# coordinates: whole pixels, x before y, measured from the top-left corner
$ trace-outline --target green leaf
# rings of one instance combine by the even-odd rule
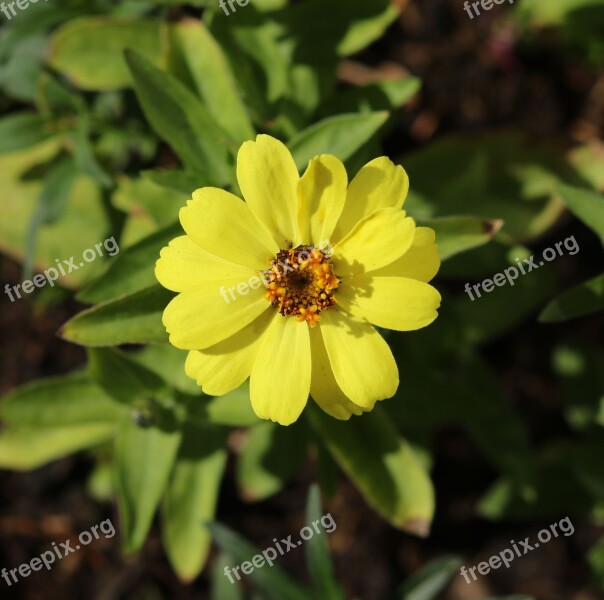
[[[246,94],[245,100],[247,105],[251,105],[265,120],[270,115],[266,114],[269,103],[274,103],[287,94],[290,62],[282,45],[284,33],[282,26],[275,20],[254,10],[254,6],[248,6],[245,11],[240,11],[235,18],[225,15],[223,11],[213,14],[209,25],[212,33],[225,53],[229,55],[230,63],[238,82]]]
[[[370,10],[375,12],[352,23],[339,43],[337,49],[339,56],[346,56],[356,53],[381,37],[386,30],[396,19],[400,13],[400,9],[388,0],[379,0],[369,5],[362,0],[345,1],[341,0],[329,6],[335,15],[341,15],[343,11],[350,11],[355,10],[355,5],[363,10]],[[326,6],[321,3],[321,7]]]
[[[155,427],[146,428],[140,427],[129,421],[124,424],[117,437],[115,450],[114,469],[117,498],[121,521],[124,547],[129,552],[137,551],[144,543],[160,500],[165,491],[181,439],[179,431],[169,430],[165,431]]]
[[[266,596],[266,600],[306,600],[310,597],[308,591],[300,586],[276,564],[269,565],[265,564],[262,568],[254,568],[250,575],[243,575],[251,582]],[[233,561],[232,566],[251,560],[256,555],[262,556],[261,551],[252,545],[236,533],[224,526],[217,523],[210,523],[208,526],[215,542],[222,550],[226,554],[231,557]],[[235,579],[231,570],[231,578]]]
[[[604,274],[596,277],[573,288],[563,293],[548,304],[543,310],[539,316],[539,321],[544,323],[553,322],[560,322],[589,315],[604,310]]]
[[[223,396],[217,397],[209,397],[204,407],[205,412],[209,421],[216,424],[220,424],[235,427],[245,427],[258,424],[260,420],[255,414],[252,408],[249,395],[249,383],[247,382],[236,389]]]
[[[159,286],[154,286],[123,297],[97,305],[80,313],[67,322],[58,333],[66,340],[85,346],[111,346],[123,344],[150,343],[166,342],[168,337],[161,320],[163,311],[173,295]]]
[[[327,4],[321,0],[310,0],[297,4],[290,9],[284,12],[284,18],[292,34],[302,47],[298,51],[301,59],[308,60],[309,56],[329,56],[335,52],[340,56],[346,56],[358,52],[380,37],[400,13],[400,9],[388,0],[374,0],[368,3],[364,0],[332,0]],[[319,20],[316,15],[322,15]]]
[[[442,262],[459,253],[488,243],[503,225],[503,221],[482,219],[478,217],[449,217],[420,221],[418,225],[430,227],[436,231],[436,241]]]
[[[120,252],[120,254],[112,259],[106,271],[99,277],[83,288],[78,295],[78,300],[88,303],[96,303],[108,301],[120,296],[137,292],[154,285],[156,281],[154,273],[155,263],[159,256],[160,250],[176,237],[182,234],[182,227],[178,224],[173,224],[158,231]]]
[[[314,428],[341,467],[348,475],[368,502],[373,507],[394,526],[423,537],[428,534],[434,510],[434,492],[429,476],[407,442],[399,437],[390,419],[378,407],[371,412],[344,422],[332,418],[311,404],[306,411]]]
[[[225,569],[229,567],[233,566],[233,562],[229,556],[221,552],[213,562],[211,573],[211,600],[245,600],[244,593],[240,585],[231,583],[225,575]]]
[[[286,483],[294,477],[298,472],[307,452],[307,442],[304,429],[300,424],[285,428],[270,422],[262,422],[250,428],[240,454],[237,466],[237,480],[242,497],[250,501],[262,500],[280,491]]]
[[[438,596],[446,587],[454,575],[460,567],[462,563],[459,557],[455,556],[444,556],[430,562],[406,581],[400,588],[397,598],[400,600],[435,600]]]
[[[314,597],[324,600],[344,600],[344,596],[337,583],[335,577],[328,546],[325,535],[317,534],[308,539],[305,544],[306,561],[314,587]],[[309,490],[307,502],[305,521],[309,524],[319,522],[323,516],[319,487],[315,483]]]
[[[46,224],[51,224],[58,220],[64,213],[73,187],[78,175],[78,171],[74,161],[70,158],[63,158],[51,169],[45,179],[44,186],[40,195],[38,205],[30,221],[26,241],[23,270],[24,278],[29,279],[33,276],[33,265],[37,240],[42,226]]]
[[[151,371],[131,359],[128,354],[113,348],[88,348],[89,362],[88,366],[90,375],[111,397],[120,402],[131,405],[138,400],[144,400],[149,397],[154,397],[166,389],[164,381]]]
[[[604,160],[604,145],[601,141],[597,142],[595,139],[583,145],[575,148],[569,153],[569,161],[585,181],[592,185],[594,189],[600,192],[604,192],[604,169],[602,169],[602,164]]]
[[[98,423],[111,423],[123,416],[123,408],[110,397],[84,373],[77,372],[64,376],[39,380],[21,387],[4,397],[0,405],[0,416],[9,426],[38,428],[82,425]]]
[[[438,141],[404,158],[400,162],[408,172],[412,184],[405,207],[409,214],[419,220],[441,217],[474,215],[491,220],[500,219],[504,224],[500,234],[511,244],[539,237],[557,221],[563,210],[563,204],[554,191],[563,178],[571,180],[577,176],[569,167],[564,158],[552,145],[530,143],[520,133],[488,135],[477,138],[448,137]]]
[[[27,112],[23,112],[8,115],[0,119],[0,154],[6,154],[32,146],[48,138],[52,133],[48,126],[47,122],[42,117],[35,113]]]
[[[162,535],[169,561],[182,581],[189,582],[195,579],[204,566],[211,544],[211,537],[204,525],[215,518],[215,512],[221,483],[227,460],[226,436],[224,430],[210,426],[190,425],[184,428],[183,439],[162,506]]]
[[[179,211],[191,197],[192,193],[191,188],[186,194],[180,191],[168,190],[164,187],[155,183],[146,177],[132,178],[120,176],[118,180],[118,185],[110,200],[115,207],[128,213],[132,217],[141,216],[150,217],[153,222],[162,227],[168,226],[178,221]],[[199,188],[199,179],[197,185],[193,189]],[[180,236],[184,232],[181,227]]]
[[[344,161],[371,138],[388,119],[389,113],[385,112],[378,112],[366,114],[350,114],[327,118],[302,131],[289,141],[288,146],[299,169],[304,169],[310,160],[320,154],[334,154]]]
[[[180,65],[176,67],[176,75],[182,70],[191,80],[196,90],[214,119],[231,137],[238,144],[255,137],[255,133],[243,102],[237,88],[237,83],[231,71],[229,63],[220,46],[201,21],[188,19],[170,27],[170,34],[173,45],[173,61]]]
[[[178,170],[157,170],[155,171],[143,171],[142,176],[147,179],[158,185],[173,191],[180,192],[191,196],[194,191],[209,184],[202,179],[197,175]]]
[[[604,589],[604,537],[601,537],[589,550],[587,556],[587,560],[594,574],[599,586]]]
[[[187,376],[185,372],[185,362],[188,352],[177,348],[169,344],[157,344],[146,346],[138,352],[128,354],[131,360],[145,367],[158,375],[173,388],[186,394],[201,395],[201,390],[195,381]],[[199,402],[198,397],[194,400]]]
[[[401,107],[417,93],[421,87],[421,81],[415,77],[406,76],[398,79],[385,79],[368,85],[351,87],[337,94],[321,108],[321,115],[336,115],[342,113],[367,113],[379,111],[392,111]]]
[[[228,134],[224,133],[212,118],[205,107],[185,85],[167,73],[159,70],[144,57],[133,51],[126,51],[126,58],[133,77],[136,93],[147,118],[157,134],[170,144],[180,157],[188,169],[202,174],[212,184],[222,186],[230,181],[231,173],[228,148],[231,144]]]
[[[591,229],[604,241],[604,195],[588,190],[565,185],[559,185],[557,189],[563,201],[568,207],[585,225]]]
[[[86,17],[72,20],[56,31],[52,37],[47,61],[51,67],[58,71],[79,88],[90,91],[102,91],[119,89],[131,85],[131,79],[123,57],[124,49],[134,48],[154,64],[159,64],[162,55],[161,30],[161,23],[148,20],[126,20],[103,17]]]
[[[64,213],[56,222],[41,226],[36,239],[34,266],[39,272],[50,268],[57,269],[56,263],[74,257],[77,269],[60,276],[56,284],[71,288],[96,274],[104,262],[99,258],[92,263],[78,267],[83,251],[106,237],[109,224],[97,186],[87,177],[77,177],[67,200]],[[0,223],[0,248],[7,254],[21,261],[25,253],[28,233],[32,217],[38,208],[44,182],[27,178],[28,174],[55,159],[63,142],[60,137],[53,137],[33,147],[8,155],[0,155],[0,188],[2,192],[2,205],[4,218]]]
[[[57,164],[49,173],[46,178],[44,187],[40,197],[40,206],[42,214],[42,221],[47,224],[56,222],[64,213],[74,184],[78,174],[75,162],[70,158],[62,158]]]
[[[113,181],[108,173],[100,164],[95,154],[95,150],[91,140],[91,120],[90,115],[83,111],[80,111],[76,129],[71,137],[73,145],[74,156],[76,163],[81,171],[90,177],[103,187],[109,189],[113,186]]]
[[[572,13],[595,6],[601,5],[601,0],[560,0],[554,3],[543,0],[529,0],[518,5],[517,10],[520,17],[524,19],[529,19],[534,26],[545,27],[543,26],[563,25]]]
[[[107,423],[88,424],[48,428],[25,428],[7,429],[0,434],[0,468],[4,468],[25,471],[35,469],[55,460],[59,459],[84,449],[91,448],[109,440],[115,432],[115,425]]]

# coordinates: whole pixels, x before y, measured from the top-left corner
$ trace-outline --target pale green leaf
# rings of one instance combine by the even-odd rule
[[[179,430],[164,430],[154,427],[145,428],[128,421],[123,426],[119,432],[116,442],[114,465],[115,481],[124,547],[129,552],[133,552],[141,548],[146,538],[161,498],[165,492],[181,438]]]
[[[183,439],[162,505],[162,531],[168,559],[182,581],[189,582],[197,577],[204,565],[210,549],[211,537],[204,523],[214,520],[220,486],[226,464],[227,454],[225,430],[210,426],[190,425],[184,428]]]
[[[434,490],[429,476],[408,443],[399,437],[390,419],[378,408],[360,417],[353,417],[349,422],[337,421],[316,407],[309,405],[306,411],[312,425],[334,457],[336,461],[354,483],[370,505],[394,526],[417,535],[426,536],[429,532],[434,510]]]

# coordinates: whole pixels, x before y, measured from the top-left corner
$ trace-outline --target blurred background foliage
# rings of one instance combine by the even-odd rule
[[[213,0],[190,2],[139,0],[49,1],[20,12],[0,28],[0,250],[22,267],[15,283],[114,235],[121,253],[85,266],[25,300],[40,320],[65,306],[60,337],[86,348],[86,362],[77,354],[76,370],[8,374],[1,403],[0,467],[43,474],[52,462],[85,449],[87,491],[98,503],[117,502],[122,547],[129,555],[143,550],[157,514],[168,561],[182,583],[194,581],[206,566],[213,538],[225,554],[211,559],[213,599],[242,598],[243,592],[225,582],[220,566],[246,560],[242,538],[259,534],[253,526],[237,534],[222,526],[200,524],[229,517],[225,505],[267,506],[271,521],[260,530],[288,532],[278,514],[304,514],[298,501],[288,503],[288,490],[303,490],[316,479],[335,515],[343,497],[354,502],[357,495],[391,526],[395,541],[433,534],[406,564],[415,576],[394,592],[404,574],[399,562],[373,586],[348,577],[347,541],[335,546],[337,574],[309,570],[315,588],[304,588],[275,566],[252,583],[257,598],[476,598],[528,590],[533,598],[568,598],[604,590],[604,502],[604,357],[602,343],[604,204],[604,0],[520,0],[513,9],[469,21],[458,2],[371,0],[253,0],[227,17]],[[371,158],[386,152],[408,170],[412,185],[406,208],[411,216],[435,229],[444,264],[435,282],[444,297],[439,319],[428,329],[408,334],[385,333],[400,366],[401,384],[396,396],[362,417],[339,423],[310,405],[300,421],[287,429],[255,418],[245,386],[221,398],[205,397],[184,374],[184,353],[169,346],[160,316],[171,295],[154,281],[153,270],[160,248],[180,232],[176,215],[194,189],[208,184],[238,191],[234,166],[238,146],[259,131],[286,141],[300,169],[317,153],[333,153],[345,161],[350,175]],[[580,574],[543,593],[538,583],[517,584],[496,580],[466,596],[465,584],[440,597],[465,557],[485,556],[488,535],[462,542],[465,523],[506,533],[524,523],[538,528],[567,515],[583,524],[568,546]],[[464,96],[460,114],[447,114],[448,101],[458,93],[475,92],[472,72],[455,71],[438,55],[439,41],[426,24],[455,16],[458,53],[473,51],[498,75],[489,92],[510,99],[506,80],[527,78],[526,70],[556,80],[549,93],[588,107],[581,118],[567,116],[549,130],[547,93],[530,106],[539,136],[516,120],[512,126],[484,107],[495,97]],[[466,282],[478,282],[574,234],[581,249],[472,303],[462,289]],[[183,590],[152,578],[131,598],[187,597]],[[308,561],[327,560],[326,547],[312,547]],[[360,556],[380,552],[369,537]],[[564,88],[556,74],[564,67],[571,73]],[[315,488],[307,510],[321,510]],[[484,38],[474,43],[466,28],[477,28]],[[15,562],[13,551],[3,550],[4,565]],[[53,375],[14,389],[15,384],[43,375]],[[8,339],[2,352],[19,353]],[[446,38],[448,25],[434,29]]]

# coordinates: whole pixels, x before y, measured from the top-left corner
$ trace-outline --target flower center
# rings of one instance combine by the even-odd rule
[[[319,313],[336,305],[336,300],[333,292],[338,288],[340,281],[333,271],[333,266],[330,262],[330,257],[324,252],[311,246],[301,245],[294,248],[281,250],[271,262],[271,267],[267,270],[268,289],[265,297],[283,315],[294,315],[299,322],[307,321],[311,328],[315,326],[320,319]]]

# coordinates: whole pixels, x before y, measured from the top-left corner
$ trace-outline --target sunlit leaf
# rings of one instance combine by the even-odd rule
[[[423,537],[428,534],[434,509],[434,493],[430,478],[407,442],[399,437],[389,418],[377,408],[371,412],[346,422],[336,420],[311,405],[307,407],[306,413],[315,429],[340,466],[348,475],[368,502],[394,526]]]
[[[161,320],[164,309],[173,295],[159,286],[155,286],[95,306],[80,313],[66,323],[59,333],[65,339],[84,346],[109,346],[130,343],[142,343],[165,342],[169,338]]]
[[[167,554],[170,562],[181,579],[186,582],[191,581],[198,575],[205,563],[211,545],[211,537],[203,523],[214,519],[220,486],[227,460],[226,437],[224,430],[207,426],[190,425],[184,428],[182,442],[162,505],[162,532]]]
[[[122,427],[117,437],[114,464],[116,488],[124,548],[128,551],[133,552],[139,549],[144,543],[160,500],[166,489],[180,442],[181,436],[178,430],[162,430],[156,427],[140,427],[128,420]]]

